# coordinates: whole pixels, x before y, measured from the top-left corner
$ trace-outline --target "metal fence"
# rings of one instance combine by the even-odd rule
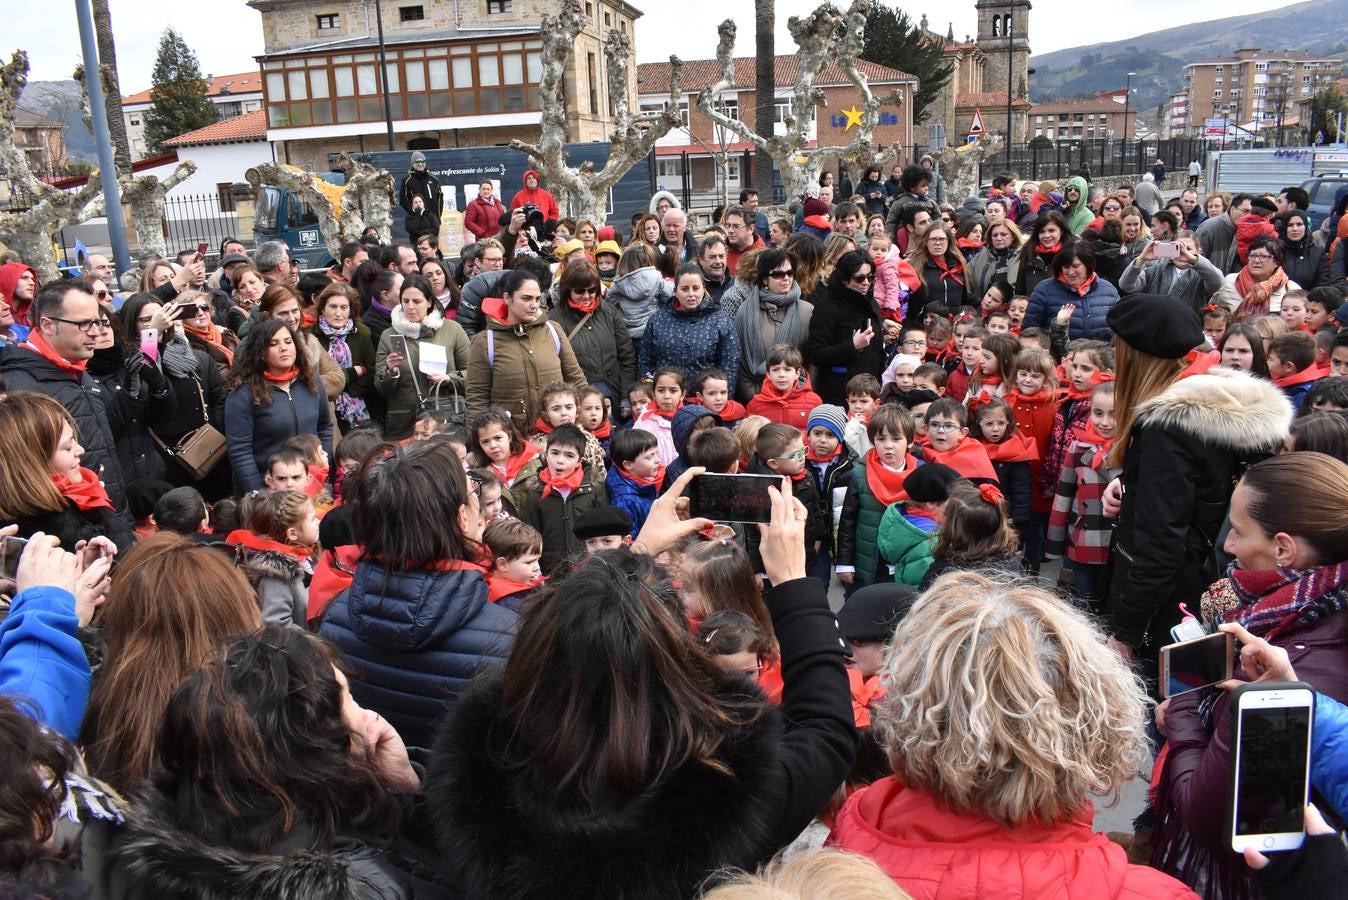
[[[165,200],[164,232],[167,247],[172,251],[190,248],[200,243],[206,243],[213,251],[227,237],[237,237],[250,244],[253,236],[237,234],[238,218],[228,201],[224,204],[218,194],[168,196]]]

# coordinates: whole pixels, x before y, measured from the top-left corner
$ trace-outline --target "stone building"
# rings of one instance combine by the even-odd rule
[[[1125,105],[1126,89],[1099,92],[1094,98],[1069,98],[1036,104],[1029,111],[1031,138],[1042,136],[1052,140],[1086,141],[1135,138],[1138,131],[1138,116],[1141,111],[1136,105]]]
[[[542,15],[556,12],[556,5],[542,0],[457,0],[451,3],[428,0],[379,0],[383,21],[387,70],[381,79],[374,6],[357,0],[248,0],[262,15],[264,53],[257,58],[263,71],[268,132],[279,160],[317,170],[327,169],[339,153],[388,150],[383,95],[386,80],[396,150],[504,145],[514,138],[536,139],[542,112],[538,86],[542,73],[540,27]],[[606,140],[611,124],[603,41],[613,28],[632,36],[640,11],[622,0],[583,0],[585,23],[565,78],[570,141]],[[630,101],[636,103],[635,59],[629,61]]]
[[[1280,118],[1285,125],[1289,119],[1297,119],[1299,103],[1334,83],[1341,71],[1341,60],[1297,50],[1266,51],[1248,48],[1236,50],[1233,55],[1213,58],[1185,65],[1184,73],[1188,132],[1201,136],[1207,118],[1222,118],[1251,131],[1276,127]]]
[[[208,98],[215,107],[218,120],[230,119],[262,108],[263,102],[262,77],[258,71],[206,77]],[[147,89],[123,98],[122,108],[133,161],[146,157],[145,124],[145,115],[151,106],[151,91]]]
[[[39,177],[49,179],[56,176],[68,160],[64,142],[64,123],[38,113],[19,107],[15,111],[14,130],[14,142],[16,147],[21,149],[27,158],[30,171]]]

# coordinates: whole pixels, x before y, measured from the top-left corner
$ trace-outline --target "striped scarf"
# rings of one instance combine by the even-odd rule
[[[1269,638],[1295,622],[1310,624],[1348,607],[1348,561],[1302,570],[1282,568],[1255,571],[1238,569],[1233,565],[1228,574],[1238,605],[1225,614],[1225,620],[1238,622],[1254,634]]]

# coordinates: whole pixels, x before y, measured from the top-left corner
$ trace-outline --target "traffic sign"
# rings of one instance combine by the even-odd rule
[[[984,131],[984,125],[980,110],[976,108],[972,119],[968,133],[970,137],[981,135]]]

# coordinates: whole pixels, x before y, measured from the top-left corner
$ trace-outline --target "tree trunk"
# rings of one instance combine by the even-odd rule
[[[100,83],[104,88],[104,100],[109,131],[119,176],[130,173],[132,158],[120,96],[120,83],[108,0],[91,0],[95,32],[102,77]]]
[[[755,0],[755,41],[756,57],[755,80],[755,129],[759,135],[772,136],[775,126],[775,15],[774,0]],[[773,189],[773,158],[766,148],[760,146],[755,152],[753,185],[758,192],[761,204],[770,205],[774,202]]]

